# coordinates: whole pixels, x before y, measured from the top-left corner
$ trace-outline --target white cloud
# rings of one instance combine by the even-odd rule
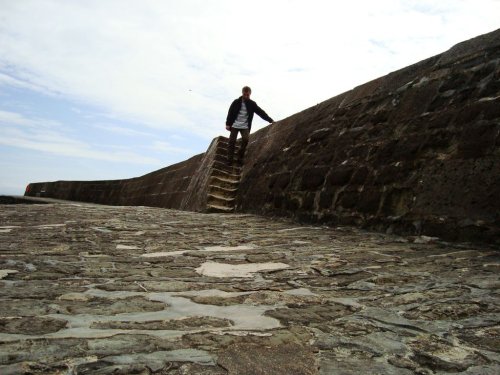
[[[225,133],[224,124],[228,107],[244,84],[253,87],[252,97],[274,120],[279,120],[363,83],[441,52],[461,41],[498,28],[499,0],[381,0],[377,1],[285,0],[253,0],[250,4],[225,0],[212,1],[200,0],[105,0],[68,1],[64,0],[0,0],[0,88],[12,88],[16,91],[49,95],[79,119],[80,125],[56,114],[57,106],[36,111],[37,100],[32,98],[23,103],[21,98],[0,93],[14,104],[0,103],[0,144],[67,157],[128,163],[159,164],[158,158],[164,155],[171,161],[178,161],[178,155],[207,146],[212,138]],[[98,145],[103,139],[90,139],[91,135],[80,127],[81,123],[90,124],[90,130],[101,129],[97,134],[115,135],[124,144]],[[257,117],[252,130],[256,130],[268,124]],[[205,146],[194,145],[201,138],[207,141]],[[150,133],[155,140],[147,139]]]
[[[27,89],[40,92],[44,92],[45,91],[41,88],[27,81],[21,80],[0,72],[0,87],[3,86],[8,86]]]
[[[3,128],[7,127],[11,125],[29,127],[40,127],[47,128],[60,127],[63,125],[58,122],[53,120],[48,119],[32,118],[28,118],[21,114],[13,112],[0,110],[0,125]]]
[[[171,142],[159,141],[154,141],[152,145],[149,148],[152,150],[168,153],[179,154],[184,154],[189,155],[192,151],[189,149],[184,148],[175,146],[170,143]]]
[[[140,131],[126,127],[118,125],[100,123],[90,125],[94,128],[102,130],[108,132],[120,135],[131,137],[152,137],[155,136],[151,133]]]
[[[152,127],[167,129],[183,128],[209,138],[220,133],[229,101],[239,94],[240,86],[248,84],[254,87],[254,95],[262,106],[275,118],[283,118],[371,79],[439,52],[457,42],[482,32],[491,31],[497,24],[496,16],[500,13],[499,3],[494,1],[399,1],[392,0],[339,2],[333,1],[253,1],[251,5],[226,1],[209,2],[203,1],[98,1],[70,2],[59,0],[35,1],[26,0],[21,2],[2,1],[3,15],[0,30],[0,67],[4,67],[3,83],[24,84],[81,99],[100,106],[109,112]]]
[[[87,158],[108,161],[140,164],[161,165],[160,160],[133,152],[120,150],[113,152],[111,147],[107,146],[100,150],[91,145],[79,140],[66,136],[61,129],[53,129],[58,123],[49,120],[37,119],[31,119],[21,114],[4,111],[0,111],[0,124],[2,131],[2,136],[0,139],[0,145],[6,146],[40,151],[57,155],[80,158]]]

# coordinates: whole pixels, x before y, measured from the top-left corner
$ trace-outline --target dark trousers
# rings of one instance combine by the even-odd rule
[[[249,129],[239,129],[231,128],[229,140],[228,151],[228,161],[232,161],[233,159],[235,147],[238,132],[240,132],[242,137],[240,148],[238,152],[238,160],[242,160],[244,156],[247,144],[248,144],[250,131]]]

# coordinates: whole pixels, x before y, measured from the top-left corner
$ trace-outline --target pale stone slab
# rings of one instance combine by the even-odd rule
[[[92,297],[86,294],[82,293],[66,293],[68,294],[61,295],[58,300],[72,301],[85,302],[89,301]]]
[[[253,277],[253,274],[260,271],[269,270],[277,270],[289,268],[289,265],[282,263],[263,263],[241,264],[228,264],[213,262],[205,262],[200,267],[196,268],[196,272],[205,276],[220,277],[233,277],[246,278]]]
[[[135,250],[139,249],[139,247],[131,245],[122,245],[120,244],[116,246],[116,249],[119,250]]]
[[[7,270],[0,270],[0,279],[2,279],[8,276],[10,274],[14,274],[19,272],[16,270],[11,270],[5,269]]]

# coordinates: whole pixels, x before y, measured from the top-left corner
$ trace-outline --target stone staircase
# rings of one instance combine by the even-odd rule
[[[227,156],[228,138],[220,137],[218,141],[215,156],[210,175],[208,185],[207,207],[206,212],[224,212],[222,213],[234,212],[237,192],[240,180],[241,166],[234,162],[232,166],[227,166]],[[239,147],[238,141],[234,152],[236,153]]]

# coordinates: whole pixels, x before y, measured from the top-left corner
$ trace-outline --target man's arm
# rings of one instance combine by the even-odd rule
[[[256,104],[255,105],[255,113],[257,113],[260,117],[266,121],[270,122],[268,123],[273,123],[274,121],[267,113]]]

